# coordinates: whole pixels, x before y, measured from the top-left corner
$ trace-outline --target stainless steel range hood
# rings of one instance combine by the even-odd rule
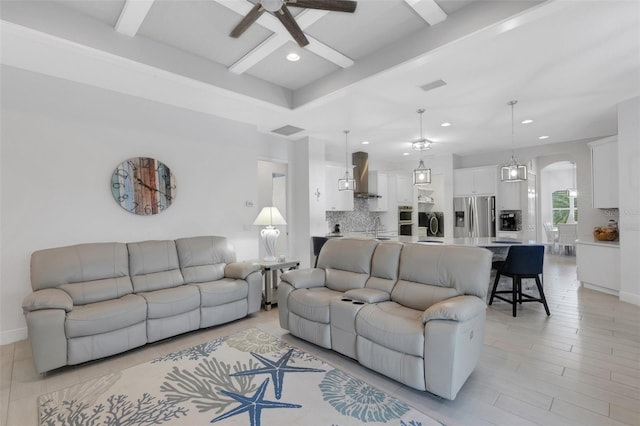
[[[380,195],[369,193],[368,176],[368,153],[359,151],[352,154],[352,163],[354,166],[354,178],[356,182],[356,188],[354,192],[354,197],[359,198],[380,198]]]

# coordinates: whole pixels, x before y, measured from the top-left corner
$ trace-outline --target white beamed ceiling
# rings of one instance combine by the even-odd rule
[[[357,142],[368,139],[367,152],[389,161],[402,161],[420,132],[417,109],[424,106],[424,136],[434,141],[430,155],[470,153],[511,150],[510,99],[517,99],[516,119],[533,118],[533,124],[516,126],[516,147],[602,137],[617,133],[617,103],[640,94],[640,2],[633,0],[550,1],[360,0],[355,14],[291,9],[311,42],[307,48],[299,48],[274,17],[266,14],[236,40],[227,35],[252,5],[245,0],[99,0],[35,1],[4,0],[0,3],[2,64],[252,124],[264,133],[289,124],[306,130],[290,137],[293,141],[306,136],[327,140],[339,149],[344,146],[343,129],[350,129],[351,149],[361,149]],[[442,78],[447,85],[425,92],[420,86]],[[293,50],[302,56],[299,62],[288,62],[284,56]],[[439,126],[444,120],[454,124],[448,128]],[[538,136],[551,136],[542,142]]]

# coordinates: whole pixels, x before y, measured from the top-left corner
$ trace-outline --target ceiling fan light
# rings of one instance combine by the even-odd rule
[[[283,4],[283,0],[260,0],[260,3],[264,9],[270,12],[276,12],[282,8]]]

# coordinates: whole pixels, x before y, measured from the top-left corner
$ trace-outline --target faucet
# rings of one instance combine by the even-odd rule
[[[374,229],[375,233],[375,237],[377,240],[378,236],[379,228],[381,225],[379,216],[375,216],[373,222]]]

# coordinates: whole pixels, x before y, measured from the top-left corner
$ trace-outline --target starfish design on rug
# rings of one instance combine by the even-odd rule
[[[247,396],[223,390],[221,392],[230,397],[240,402],[240,406],[211,420],[212,423],[246,412],[249,414],[250,422],[250,426],[260,426],[260,417],[263,409],[272,408],[301,408],[301,405],[265,400],[264,395],[269,381],[268,377],[258,388],[256,392],[251,396]]]
[[[271,360],[257,353],[250,352],[252,356],[259,360],[265,367],[234,373],[229,376],[241,376],[263,374],[270,374],[273,380],[276,399],[280,399],[282,394],[282,390],[285,373],[302,372],[326,372],[326,370],[312,368],[288,366],[287,364],[294,350],[295,349],[290,349],[286,354],[276,361]]]

